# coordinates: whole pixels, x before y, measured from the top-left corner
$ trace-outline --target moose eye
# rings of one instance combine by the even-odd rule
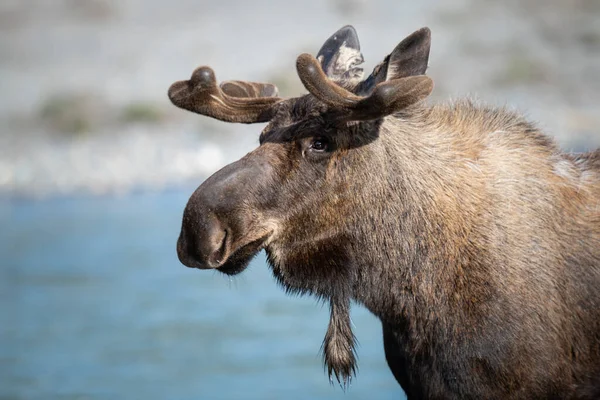
[[[327,150],[328,148],[328,142],[326,138],[320,137],[318,137],[313,139],[310,145],[310,149],[317,152],[323,152]]]

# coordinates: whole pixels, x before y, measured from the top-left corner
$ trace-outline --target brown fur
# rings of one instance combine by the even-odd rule
[[[365,197],[354,199],[353,210],[369,209],[375,198],[385,198],[387,204],[377,217],[355,215],[357,229],[363,229],[364,245],[376,250],[362,253],[360,264],[371,266],[357,278],[358,299],[383,320],[385,330],[402,322],[400,339],[407,357],[416,357],[423,350],[421,362],[405,359],[409,384],[421,386],[419,374],[439,374],[439,393],[432,388],[419,393],[417,397],[445,397],[452,391],[461,399],[475,394],[467,389],[480,371],[479,382],[494,388],[473,397],[567,397],[572,386],[585,383],[585,376],[599,372],[600,354],[600,169],[590,167],[598,152],[580,156],[578,161],[559,152],[553,143],[519,118],[506,112],[477,108],[465,103],[447,107],[416,110],[384,124],[378,143],[386,149],[375,153],[391,157],[371,157],[368,164],[380,174],[369,191],[349,191]],[[364,185],[368,177],[348,178]],[[354,171],[365,171],[367,166],[359,166],[354,160]],[[384,286],[390,292],[378,296]],[[444,381],[454,374],[456,380]],[[384,253],[386,260],[378,261]]]
[[[430,107],[419,102],[387,117],[358,122],[340,120],[338,112],[311,95],[279,102],[273,118],[261,135],[261,146],[240,160],[219,171],[198,188],[187,205],[178,246],[179,257],[188,267],[215,268],[230,274],[241,272],[255,253],[264,248],[276,279],[291,293],[310,293],[330,301],[331,319],[324,343],[324,357],[330,374],[347,384],[355,369],[354,339],[348,314],[350,298],[364,305],[382,321],[387,363],[409,398],[463,399],[600,398],[600,151],[576,155],[562,153],[552,141],[515,113],[476,105],[468,101]],[[329,144],[325,151],[318,150],[323,141]],[[392,70],[402,74],[401,65]]]

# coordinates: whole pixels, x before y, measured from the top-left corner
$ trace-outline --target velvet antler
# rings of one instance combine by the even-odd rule
[[[196,69],[189,80],[175,82],[168,90],[168,95],[173,104],[181,108],[227,122],[251,123],[266,122],[272,118],[274,111],[273,106],[281,100],[277,95],[277,89],[274,85],[261,83],[237,81],[227,81],[218,86],[214,72],[210,67],[204,66]]]
[[[347,112],[346,118],[350,120],[372,120],[391,114],[409,106],[427,97],[433,91],[433,81],[425,75],[412,76],[385,81],[376,85],[371,94],[365,97],[358,96],[336,84],[325,75],[318,61],[312,56],[308,54],[301,54],[297,60],[297,70],[301,81],[308,91],[317,98],[330,106]]]

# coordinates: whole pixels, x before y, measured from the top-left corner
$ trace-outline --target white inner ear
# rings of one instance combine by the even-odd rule
[[[354,49],[350,47],[346,46],[345,40],[340,47],[337,53],[337,57],[336,64],[340,67],[345,67],[349,68],[353,65],[350,64],[354,61],[354,58],[360,57],[360,53]]]
[[[344,77],[358,79],[362,79],[363,75],[363,68],[353,68],[358,65],[362,64],[364,60],[360,51],[346,45],[346,40],[341,45],[336,53],[334,62],[332,64],[329,71],[327,71],[327,75],[331,77]]]

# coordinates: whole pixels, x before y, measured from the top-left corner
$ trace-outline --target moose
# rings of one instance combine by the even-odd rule
[[[425,100],[433,90],[433,80],[426,75],[431,43],[430,29],[422,28],[407,37],[363,80],[363,58],[355,28],[346,25],[328,38],[316,56],[301,54],[296,61],[297,74],[308,93],[296,98],[280,99],[275,85],[241,81],[218,82],[211,67],[197,67],[189,80],[175,82],[168,90],[169,99],[180,108],[231,123],[268,123],[260,135],[259,147],[207,178],[194,192],[184,210],[177,251],[180,262],[191,268],[214,269],[230,276],[242,272],[254,255],[263,249],[276,280],[290,293],[313,294],[329,303],[330,320],[323,343],[324,362],[330,376],[345,386],[356,372],[355,339],[348,314],[352,298],[381,320],[387,364],[409,399],[511,399],[600,398],[600,150],[575,154],[562,152],[552,140],[517,113],[464,100],[448,104],[428,105]]]

